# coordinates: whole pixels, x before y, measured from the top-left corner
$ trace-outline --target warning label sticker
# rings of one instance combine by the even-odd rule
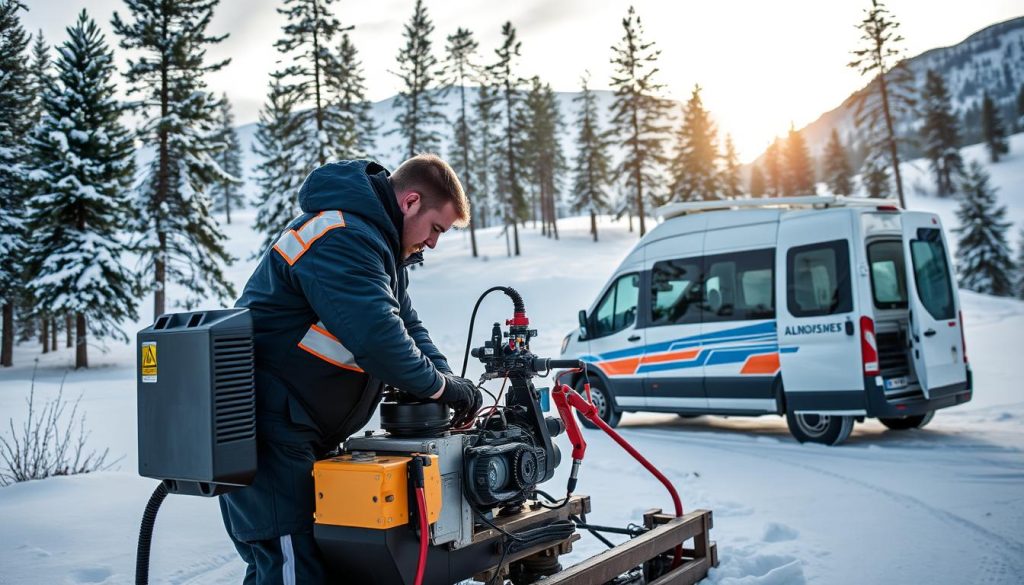
[[[143,342],[141,350],[141,370],[143,383],[153,383],[157,382],[157,342]]]

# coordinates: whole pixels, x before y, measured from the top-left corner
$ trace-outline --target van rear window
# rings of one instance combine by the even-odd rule
[[[906,274],[903,248],[900,240],[873,242],[867,246],[874,305],[878,308],[883,309],[906,308],[908,303],[906,284]]]
[[[799,317],[807,317],[847,313],[853,310],[848,243],[845,239],[791,248],[787,253],[787,304],[790,314]]]
[[[937,320],[951,320],[957,318],[953,298],[952,285],[946,260],[947,256],[939,230],[932,228],[918,228],[917,233],[918,239],[911,239],[910,246],[916,286],[921,303],[931,316]]]

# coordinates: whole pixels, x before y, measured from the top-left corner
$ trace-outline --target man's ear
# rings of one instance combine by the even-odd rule
[[[413,191],[408,191],[401,195],[398,200],[399,207],[403,214],[404,215],[415,215],[418,211],[422,203],[422,199],[420,193]]]

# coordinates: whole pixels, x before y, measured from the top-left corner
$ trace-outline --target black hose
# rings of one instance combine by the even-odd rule
[[[149,563],[152,535],[157,513],[163,501],[169,492],[165,482],[160,482],[148,501],[142,520],[139,535],[136,564],[136,576],[135,581],[136,585],[148,585]]]
[[[485,297],[492,292],[501,291],[505,293],[513,302],[515,313],[525,313],[525,304],[520,294],[514,289],[510,287],[498,286],[494,286],[483,292],[477,300],[471,313],[469,331],[464,356],[464,361],[460,376],[464,378],[468,367],[468,359],[472,343],[472,336],[477,312],[480,305]]]

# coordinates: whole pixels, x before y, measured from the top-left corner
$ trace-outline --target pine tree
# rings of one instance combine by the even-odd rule
[[[861,169],[861,181],[868,197],[879,198],[887,197],[891,192],[891,188],[889,170],[887,163],[879,157],[875,156],[867,159],[864,163]]]
[[[717,131],[702,103],[700,85],[695,85],[690,98],[683,108],[683,121],[677,134],[676,153],[669,166],[672,182],[670,186],[671,199],[681,201],[708,200],[721,198],[722,190],[721,179],[717,166],[718,153],[717,146]]]
[[[25,141],[32,124],[30,116],[32,101],[26,55],[29,39],[22,27],[18,12],[26,7],[19,0],[0,0],[0,306],[2,310],[2,334],[0,338],[0,367],[12,366],[15,322],[14,308],[22,292],[22,260],[28,251],[27,234],[24,229],[24,197],[28,184],[24,162],[29,153]]]
[[[1020,126],[1024,127],[1024,83],[1022,83],[1019,91],[1017,95],[1016,108],[1016,112],[1018,117],[1018,121]]]
[[[613,53],[611,61],[614,68],[611,85],[614,89],[615,99],[612,106],[611,125],[625,154],[616,170],[616,174],[623,176],[626,189],[632,201],[632,209],[639,217],[641,238],[646,233],[645,216],[645,198],[651,198],[662,188],[661,169],[667,161],[663,151],[663,144],[667,130],[666,120],[670,105],[658,95],[664,87],[654,79],[659,70],[656,65],[661,50],[654,49],[654,43],[643,41],[643,27],[634,7],[630,6],[627,15],[622,21],[624,35],[619,44],[612,47]]]
[[[129,340],[119,327],[120,320],[136,317],[136,276],[124,267],[122,258],[129,250],[120,237],[131,215],[130,189],[134,171],[134,144],[120,120],[124,107],[115,100],[113,53],[95,22],[82,10],[74,26],[68,28],[69,39],[62,46],[57,63],[59,84],[44,94],[45,117],[32,139],[41,157],[31,175],[42,191],[29,201],[29,226],[36,242],[30,254],[29,267],[32,278],[29,287],[47,315],[74,313],[76,325],[76,368],[88,367],[87,338],[112,337],[125,343]]]
[[[956,259],[961,287],[981,293],[1003,296],[1012,294],[1012,281],[1013,265],[1006,237],[1010,224],[1005,221],[1006,207],[998,203],[995,191],[989,184],[989,175],[980,163],[973,161],[960,187],[962,195],[957,215],[960,225],[952,231],[959,235]]]
[[[500,204],[497,199],[496,179],[500,141],[495,131],[498,103],[497,87],[493,86],[493,82],[486,70],[482,70],[477,96],[473,103],[473,111],[472,115],[474,132],[470,136],[472,140],[472,182],[475,188],[477,217],[482,220],[481,227],[487,228],[497,215]]]
[[[52,88],[54,80],[50,47],[46,43],[41,30],[36,35],[32,47],[32,61],[29,71],[29,86],[33,101],[32,110],[33,121],[41,120],[44,111],[43,104],[43,95]]]
[[[721,181],[723,193],[726,197],[733,198],[739,197],[744,193],[741,185],[740,166],[738,155],[735,149],[731,136],[727,134],[725,148],[722,158],[723,165],[721,175]]]
[[[760,165],[755,163],[751,166],[749,188],[751,197],[764,197],[766,194],[766,184],[764,174]]]
[[[228,61],[205,64],[206,47],[221,41],[227,36],[209,36],[206,31],[218,0],[125,0],[132,20],[123,20],[118,13],[114,13],[113,24],[123,49],[142,53],[139,58],[130,61],[125,76],[130,85],[129,95],[139,95],[135,108],[144,121],[138,135],[144,145],[154,150],[155,156],[144,171],[137,205],[139,216],[137,231],[144,236],[137,249],[141,257],[141,274],[152,275],[153,282],[149,289],[154,291],[154,316],[164,314],[167,282],[178,283],[190,291],[181,305],[191,308],[207,296],[224,299],[234,296],[234,288],[224,275],[223,264],[233,261],[223,246],[226,238],[210,213],[207,191],[214,182],[226,176],[214,158],[223,146],[209,140],[215,129],[217,99],[206,91],[203,74],[221,69]]]
[[[305,175],[296,171],[297,165],[305,158],[307,146],[298,127],[304,123],[295,113],[298,95],[287,87],[279,74],[272,74],[267,100],[260,112],[252,150],[261,159],[255,169],[254,180],[258,189],[257,199],[252,202],[258,211],[253,229],[264,237],[261,247],[253,254],[253,258],[261,256],[268,251],[286,225],[300,213],[297,194]]]
[[[402,148],[405,158],[410,158],[420,153],[437,151],[442,137],[437,127],[447,122],[440,108],[439,94],[434,85],[438,76],[438,60],[431,52],[434,26],[428,15],[422,0],[417,0],[412,18],[405,26],[403,33],[406,43],[397,55],[398,69],[396,73],[403,85],[394,101],[394,107],[400,112],[397,117],[397,127],[390,132],[400,134],[404,141]]]
[[[987,149],[990,155],[990,159],[993,163],[998,162],[1000,156],[1008,153],[1009,149],[1006,139],[1006,135],[998,108],[990,97],[986,91],[983,95],[981,121],[982,119],[982,132]]]
[[[777,136],[765,151],[764,160],[765,173],[767,177],[767,195],[771,197],[777,197],[782,196],[783,182],[782,144],[780,139]]]
[[[557,211],[556,203],[560,190],[561,176],[565,170],[566,165],[559,138],[563,124],[560,111],[553,91],[549,84],[543,84],[536,75],[531,81],[531,87],[526,98],[523,110],[525,134],[524,156],[528,177],[536,195],[534,203],[535,219],[539,214],[542,224],[542,234],[558,239],[556,216]]]
[[[332,13],[331,6],[337,0],[284,0],[284,7],[276,9],[278,13],[287,17],[287,23],[283,28],[283,36],[274,43],[281,56],[281,61],[290,64],[275,72],[283,90],[295,93],[294,101],[305,108],[295,110],[294,114],[302,122],[297,126],[308,153],[293,171],[304,175],[317,166],[325,164],[330,158],[344,155],[343,146],[353,144],[357,139],[351,135],[351,126],[347,115],[336,104],[336,89],[331,86],[329,77],[340,68],[338,56],[330,49],[335,37],[346,30]]]
[[[958,148],[960,140],[956,117],[952,110],[950,99],[943,77],[936,71],[928,70],[922,98],[923,102],[923,121],[921,132],[925,156],[930,160],[930,167],[935,177],[937,196],[946,196],[954,192],[954,178],[963,174],[963,162]]]
[[[814,170],[805,140],[800,132],[791,124],[783,151],[783,192],[784,196],[805,195],[812,195],[816,193]]]
[[[873,139],[868,143],[872,154],[876,158],[887,154],[894,177],[901,207],[906,208],[903,185],[899,167],[898,140],[895,131],[894,119],[902,113],[912,114],[916,104],[913,72],[909,69],[900,46],[904,39],[898,31],[900,25],[880,0],[872,0],[872,8],[865,11],[865,18],[856,26],[861,32],[862,47],[853,51],[854,59],[847,65],[872,78],[868,88],[857,95],[854,101],[856,125]]]
[[[467,102],[467,85],[471,78],[476,67],[473,61],[479,44],[468,29],[458,28],[455,33],[447,37],[446,54],[446,63],[453,81],[458,88],[460,101],[458,118],[454,127],[455,134],[451,156],[457,175],[461,180],[475,217],[480,213],[472,204],[475,196],[473,190],[474,185],[470,163],[472,147],[472,136],[470,130],[469,114]],[[475,229],[476,225],[475,221],[470,221],[470,230],[472,254],[474,258],[478,257],[478,252]]]
[[[521,111],[523,98],[520,86],[522,82],[515,71],[521,48],[521,42],[516,39],[516,31],[509,21],[502,26],[503,43],[495,50],[498,60],[489,67],[491,75],[498,87],[504,125],[496,177],[496,187],[504,218],[506,238],[510,227],[513,235],[513,245],[508,254],[520,256],[520,246],[518,232],[518,222],[526,218],[528,210],[521,176],[524,168],[523,154],[524,132]]]
[[[330,107],[329,119],[341,128],[334,137],[336,143],[332,149],[338,158],[346,159],[371,157],[376,148],[376,135],[379,130],[379,125],[374,119],[372,113],[372,105],[366,98],[366,78],[357,50],[347,31],[342,33],[335,65],[328,73],[328,86],[334,96],[334,101]]]
[[[218,179],[211,187],[211,196],[215,210],[224,212],[226,224],[231,224],[231,210],[239,208],[243,201],[241,193],[242,178],[241,147],[240,141],[235,128],[235,119],[230,104],[225,93],[219,102],[216,123],[217,130],[213,140],[227,146],[215,155],[215,159],[226,175]]]
[[[826,147],[824,165],[825,182],[832,193],[837,195],[850,196],[853,191],[853,174],[847,153],[841,141],[837,130],[833,127],[830,138]]]
[[[598,234],[596,217],[599,212],[606,211],[609,207],[607,189],[611,180],[608,135],[601,130],[597,107],[596,97],[589,87],[589,74],[585,74],[581,79],[581,93],[572,100],[580,104],[576,126],[579,130],[577,141],[577,152],[574,170],[573,192],[576,196],[571,206],[574,211],[588,210],[590,217],[590,229],[594,241],[598,242]]]

